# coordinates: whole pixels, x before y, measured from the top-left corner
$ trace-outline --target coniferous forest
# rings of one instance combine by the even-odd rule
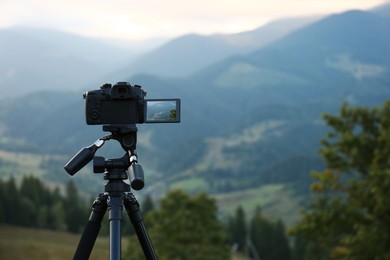
[[[94,174],[90,163],[71,178],[62,168],[73,155],[108,133],[99,125],[87,125],[84,92],[99,89],[103,84],[124,81],[141,86],[147,93],[147,99],[180,98],[182,106],[180,124],[137,124],[137,159],[145,171],[145,188],[135,194],[140,203],[145,222],[160,259],[258,259],[267,260],[390,259],[390,86],[390,3],[370,10],[353,10],[308,20],[298,28],[289,28],[296,19],[267,24],[253,31],[222,35],[186,35],[170,40],[134,59],[129,59],[125,51],[103,43],[98,39],[57,31],[34,28],[0,28],[0,87],[1,91],[0,104],[0,259],[21,259],[14,256],[19,251],[33,251],[42,253],[30,259],[50,259],[46,250],[58,250],[46,238],[38,249],[35,240],[23,234],[47,231],[54,235],[65,234],[77,243],[91,212],[91,207],[96,195],[101,192],[103,175]],[[133,259],[144,259],[127,214],[122,216],[123,255]],[[123,156],[123,150],[114,139],[96,151],[96,156],[104,155],[106,159]],[[106,213],[99,236],[107,240],[109,234],[108,213]],[[71,259],[74,245],[69,243],[65,259]],[[271,31],[277,37],[266,43]],[[277,28],[283,28],[284,33],[279,35]]]
[[[388,192],[390,188],[389,176],[390,152],[390,100],[377,108],[351,107],[344,103],[338,115],[325,114],[324,118],[331,129],[322,140],[322,147],[319,152],[327,163],[327,168],[321,172],[313,172],[311,189],[313,197],[308,206],[302,213],[302,218],[297,224],[287,230],[280,220],[270,221],[258,206],[251,216],[247,216],[242,207],[238,207],[233,215],[224,221],[218,218],[218,208],[215,200],[204,193],[192,196],[180,190],[173,190],[156,204],[152,197],[147,196],[142,207],[152,240],[156,240],[156,247],[163,259],[169,259],[175,256],[185,259],[200,259],[212,255],[214,259],[225,259],[230,256],[231,250],[259,259],[315,259],[320,254],[323,259],[359,259],[362,255],[366,259],[388,259],[389,255],[390,237],[388,231],[390,227]],[[0,220],[2,224],[62,230],[77,233],[81,232],[88,217],[88,203],[80,197],[74,183],[69,181],[63,192],[56,188],[49,188],[36,177],[25,176],[18,185],[13,178],[0,181]],[[134,247],[135,243],[129,243],[127,255],[142,258],[142,253]],[[134,242],[136,238],[133,232],[125,232],[127,236]]]
[[[245,213],[240,206],[226,223],[218,219],[216,201],[206,194],[191,196],[180,190],[176,190],[167,194],[166,198],[162,199],[158,208],[154,206],[153,198],[147,196],[142,206],[144,216],[152,240],[157,242],[156,249],[161,259],[168,259],[173,256],[191,259],[202,259],[206,256],[212,255],[214,259],[229,259],[232,250],[239,254],[250,254],[257,257],[259,249],[265,256],[270,255],[274,259],[289,259],[291,252],[283,223],[279,221],[274,223],[261,213],[260,206],[248,222]],[[0,224],[72,232],[80,235],[88,219],[90,211],[90,204],[80,196],[74,182],[69,181],[63,193],[57,188],[47,187],[39,178],[31,176],[25,176],[18,185],[14,178],[0,181]],[[126,255],[138,259],[143,259],[143,255],[134,232],[125,218],[122,222],[122,229],[125,237],[130,239],[129,246],[126,250]],[[102,224],[101,235],[108,236],[107,221]],[[282,248],[269,247],[264,245],[261,241],[265,241],[269,244],[281,243]],[[175,245],[174,250],[167,244]]]
[[[79,232],[85,223],[89,215],[86,201],[82,200],[74,183],[71,180],[67,185],[64,192],[61,192],[59,188],[49,189],[39,178],[32,176],[26,176],[21,179],[21,184],[17,184],[14,178],[0,181],[0,219],[3,224],[15,225],[28,227],[45,228],[55,230],[64,230],[72,232]]]

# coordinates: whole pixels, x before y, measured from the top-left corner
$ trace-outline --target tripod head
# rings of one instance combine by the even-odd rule
[[[137,133],[137,127],[133,124],[128,125],[103,125],[103,131],[111,132],[111,134],[100,138],[91,145],[83,148],[75,155],[68,162],[63,168],[72,176],[75,174],[93,159],[94,173],[105,173],[105,179],[109,180],[114,179],[126,179],[130,176],[131,187],[136,190],[141,190],[144,186],[144,176],[142,166],[138,162],[136,151]],[[119,142],[121,146],[126,152],[123,157],[114,159],[106,159],[100,156],[95,156],[96,151],[104,145],[105,141],[109,140],[113,139]]]
[[[108,181],[105,187],[105,192],[100,194],[93,205],[90,217],[79,244],[74,259],[88,259],[98,234],[105,211],[109,209],[110,237],[110,259],[120,259],[121,252],[120,227],[123,204],[133,224],[145,255],[146,259],[158,259],[146,231],[140,211],[138,202],[130,191],[130,185],[123,181],[129,177],[131,186],[135,191],[144,188],[144,176],[142,168],[138,163],[136,151],[137,133],[137,128],[135,124],[146,123],[180,123],[180,99],[145,99],[146,93],[138,84],[133,86],[126,82],[119,82],[115,85],[105,84],[98,89],[85,92],[83,96],[85,100],[85,117],[87,125],[103,125],[103,130],[112,134],[100,138],[91,145],[83,148],[67,162],[64,168],[71,176],[75,174],[93,159],[93,167],[94,173],[104,173],[104,179]],[[106,141],[111,139],[118,141],[126,153],[120,158],[110,159],[95,155],[96,151],[102,147]]]

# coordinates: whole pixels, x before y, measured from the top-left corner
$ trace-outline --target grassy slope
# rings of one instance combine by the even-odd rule
[[[19,153],[1,150],[0,151],[0,158],[3,162],[7,162],[8,165],[2,165],[2,168],[0,172],[4,175],[11,172],[15,175],[21,175],[24,173],[30,173],[28,174],[34,173],[34,175],[42,175],[43,173],[39,166],[42,160],[42,156],[29,153]],[[7,177],[5,176],[0,176],[1,177]]]
[[[300,217],[300,209],[304,206],[302,205],[304,198],[301,196],[297,196],[292,188],[285,184],[269,184],[255,188],[223,193],[213,194],[212,196],[216,198],[219,209],[222,216],[233,215],[238,206],[241,205],[245,211],[249,220],[252,216],[254,210],[257,206],[261,207],[262,211],[269,219],[276,220],[281,219],[286,226],[292,226]],[[179,188],[194,193],[201,191],[207,191],[207,183],[204,179],[195,177],[177,181],[170,186],[171,189]]]
[[[254,210],[257,206],[261,206],[262,212],[271,220],[276,220],[281,219],[286,226],[292,226],[300,217],[299,211],[302,207],[303,198],[293,194],[293,190],[285,185],[281,184],[273,184],[269,185],[265,185],[261,187],[247,190],[222,194],[218,194],[216,198],[219,206],[223,212],[233,216],[238,206],[241,205],[245,211],[248,219],[251,218]]]
[[[0,259],[5,260],[11,260],[28,259],[32,260],[37,259],[55,260],[64,259],[72,259],[74,253],[81,236],[64,232],[22,228],[18,227],[4,226],[0,226]],[[107,237],[99,237],[97,240],[91,255],[91,259],[109,259],[109,242]]]
[[[80,237],[80,235],[76,235],[63,232],[24,228],[0,225],[0,260],[20,260],[24,259],[35,260],[53,260],[72,259]],[[109,259],[108,238],[101,238],[99,237],[96,242],[94,249],[90,257],[90,259],[98,260]],[[232,254],[232,260],[240,260],[247,259],[245,256],[238,254]],[[125,243],[122,244],[122,249],[126,251]]]
[[[297,197],[289,187],[283,184],[273,184],[271,185],[266,185],[256,188],[226,193],[212,194],[217,200],[222,215],[233,215],[237,207],[241,204],[247,214],[247,217],[250,218],[256,206],[261,206],[265,215],[273,219],[277,219],[281,218],[286,225],[290,226],[296,222],[299,218],[299,211],[301,207],[302,197]],[[5,178],[9,176],[7,173],[13,172],[13,176],[21,177],[25,174],[32,174],[38,176],[44,176],[47,172],[39,166],[45,156],[36,154],[24,153],[17,153],[0,150],[0,159],[10,164],[5,167],[0,167],[0,178]],[[192,193],[196,193],[200,191],[209,191],[207,182],[204,178],[198,177],[189,177],[184,179],[173,181],[169,184],[169,189],[180,188]],[[90,178],[89,183],[94,179],[103,186],[103,181],[98,178]],[[88,177],[88,175],[79,173],[76,178]],[[153,189],[158,190],[156,183]],[[77,182],[81,181],[78,179],[72,178]],[[65,171],[62,176],[67,177]]]

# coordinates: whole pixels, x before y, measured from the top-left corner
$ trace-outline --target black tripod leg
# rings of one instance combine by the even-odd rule
[[[83,260],[88,259],[94,246],[97,237],[101,227],[101,223],[107,209],[107,201],[108,195],[100,194],[93,203],[92,210],[88,223],[87,223],[79,243],[73,259],[76,260]]]
[[[124,199],[124,204],[127,213],[133,225],[144,253],[146,260],[154,260],[158,259],[146,229],[144,224],[142,215],[140,211],[139,203],[137,201],[135,197],[132,193],[128,193]]]

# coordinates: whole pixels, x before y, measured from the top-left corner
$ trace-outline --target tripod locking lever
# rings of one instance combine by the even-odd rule
[[[68,173],[69,174],[73,176],[76,173],[93,159],[94,155],[99,148],[102,147],[105,142],[105,141],[109,139],[108,137],[103,137],[95,141],[95,143],[87,147],[82,148],[73,158],[69,160],[67,164],[63,167]]]

